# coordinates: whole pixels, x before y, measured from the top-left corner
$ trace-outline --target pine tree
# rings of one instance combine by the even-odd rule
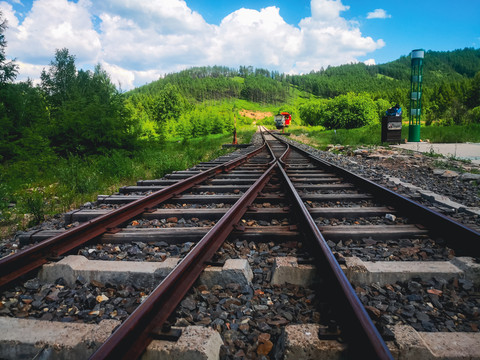
[[[3,19],[3,15],[0,10],[0,86],[6,83],[15,79],[17,74],[17,65],[12,61],[7,61],[6,57],[5,50],[7,43],[5,38],[4,33],[7,27],[7,20]]]

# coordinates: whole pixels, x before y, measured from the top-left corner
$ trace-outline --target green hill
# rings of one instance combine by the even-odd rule
[[[218,66],[208,67],[198,67],[167,75],[163,78],[131,91],[127,94],[135,109],[145,109],[145,116],[157,124],[169,118],[172,131],[180,135],[177,124],[181,114],[202,111],[203,116],[216,117],[220,114],[223,118],[221,126],[215,125],[209,126],[218,130],[231,128],[232,122],[231,116],[227,120],[226,113],[240,100],[255,103],[259,106],[272,106],[274,111],[288,107],[289,111],[296,113],[295,120],[299,123],[314,124],[306,118],[318,119],[317,112],[302,117],[300,107],[310,105],[310,109],[319,108],[319,104],[307,104],[318,99],[334,99],[340,96],[350,96],[326,107],[330,109],[324,116],[331,117],[335,112],[335,107],[343,101],[357,101],[370,104],[375,103],[376,108],[370,110],[381,114],[389,104],[398,103],[405,108],[409,106],[410,75],[410,56],[404,56],[387,64],[367,65],[361,63],[341,65],[302,75],[289,75],[263,69],[255,69],[250,66],[242,66],[238,69]],[[476,121],[480,116],[478,106],[480,102],[480,49],[467,48],[444,52],[426,51],[424,62],[424,82],[422,101],[427,123],[442,121],[446,124]],[[231,104],[217,111],[212,106],[212,101],[217,104],[226,102]],[[186,123],[195,124],[202,121],[193,120],[192,115],[186,115]],[[355,99],[348,93],[354,93],[358,95]],[[370,99],[361,99],[359,93]],[[176,110],[172,109],[172,103],[176,103]],[[170,100],[168,94],[176,94]],[[369,122],[365,120],[357,124]],[[205,103],[210,104],[207,109]]]
[[[362,63],[341,65],[302,75],[288,75],[263,69],[254,69],[250,67],[241,67],[237,69],[217,66],[209,67],[198,67],[167,75],[163,78],[131,91],[128,95],[141,94],[153,95],[162,89],[168,83],[175,85],[184,97],[200,101],[212,99],[236,98],[267,103],[279,103],[284,102],[293,94],[287,85],[289,84],[305,92],[324,98],[329,98],[350,92],[367,92],[377,94],[385,98],[385,91],[390,91],[398,88],[405,89],[409,87],[410,75],[410,56],[402,56],[401,58],[388,63],[376,65],[366,65]],[[424,69],[424,83],[427,88],[437,86],[446,82],[451,83],[474,77],[480,69],[480,49],[466,48],[465,49],[445,52],[429,51],[425,52]]]

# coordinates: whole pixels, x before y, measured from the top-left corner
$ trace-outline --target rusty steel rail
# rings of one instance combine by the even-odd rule
[[[296,213],[299,221],[305,225],[301,227],[306,236],[307,240],[311,240],[311,246],[315,252],[315,257],[317,260],[315,264],[320,272],[325,275],[326,282],[325,286],[331,294],[331,298],[337,310],[337,315],[341,318],[342,330],[347,336],[348,340],[350,355],[361,354],[361,358],[372,359],[393,359],[382,338],[375,327],[330,249],[314,221],[284,169],[280,166],[280,173],[287,186],[288,193],[298,211],[294,212]]]
[[[276,161],[273,151],[264,138],[264,145],[272,155],[272,161],[266,164],[269,168],[259,178],[216,224],[181,261],[174,269],[154,290],[148,297],[91,356],[90,360],[111,359],[132,359],[139,358],[145,350],[150,342],[155,338],[155,334],[161,331],[162,326],[200,275],[205,267],[205,262],[210,259],[233,230],[249,207],[273,175]]]
[[[180,181],[166,188],[162,189],[101,216],[39,243],[31,247],[0,259],[0,288],[4,287],[19,277],[33,271],[49,261],[49,259],[58,257],[75,248],[105,233],[113,230],[130,219],[148,210],[205,180],[222,172],[228,172],[238,166],[265,149],[265,144],[253,151],[238,158]]]
[[[362,177],[309,153],[295,145],[290,144],[290,146],[312,160],[323,168],[338,174],[353,183],[361,187],[375,196],[377,196],[384,202],[400,211],[404,212],[417,221],[427,226],[432,233],[444,239],[450,247],[466,256],[480,256],[480,233],[461,224],[433,210],[399,194],[372,181]],[[287,143],[274,134],[270,133],[281,142]]]
[[[269,168],[252,186],[227,212],[218,222],[181,261],[174,269],[158,286],[138,308],[130,315],[92,356],[90,360],[111,359],[135,359],[140,357],[157,332],[177,306],[204,269],[205,263],[212,257],[240,220],[248,208],[271,178],[276,165],[275,157]]]

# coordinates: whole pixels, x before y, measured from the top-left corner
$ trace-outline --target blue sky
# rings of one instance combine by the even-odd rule
[[[403,55],[408,55],[412,49],[423,48],[427,50],[445,51],[468,47],[480,48],[480,0],[458,0],[454,1],[436,0],[345,0],[341,2],[351,8],[341,13],[345,18],[358,22],[363,35],[384,39],[386,46],[358,60],[362,61],[373,57],[377,63],[383,63],[395,60]],[[208,22],[218,24],[228,14],[241,7],[251,8],[259,10],[268,6],[276,6],[280,8],[280,15],[290,24],[298,25],[301,19],[310,16],[310,0],[279,0],[245,1],[221,0],[217,1],[191,0],[187,4],[193,9],[201,13]],[[367,14],[376,9],[384,9],[390,17],[383,19],[367,19]]]
[[[232,66],[251,65],[288,73],[304,73],[327,66],[354,62],[381,63],[392,61],[416,48],[444,51],[467,47],[480,48],[480,0],[445,1],[441,0],[368,0],[364,1],[344,0],[236,0],[143,0],[134,2],[129,0],[28,0],[0,0],[0,10],[10,23],[6,35],[8,43],[7,56],[15,58],[20,67],[19,81],[28,78],[37,79],[41,71],[53,59],[55,50],[65,47],[77,57],[77,68],[90,69],[99,62],[109,73],[113,80],[127,89],[150,82],[165,74],[193,66],[220,65]]]

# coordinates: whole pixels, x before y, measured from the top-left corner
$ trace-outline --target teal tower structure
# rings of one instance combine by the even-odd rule
[[[424,49],[417,49],[412,51],[411,56],[411,80],[410,103],[409,123],[408,142],[420,142],[420,125],[422,110],[421,102],[422,94],[423,69],[424,55]]]

